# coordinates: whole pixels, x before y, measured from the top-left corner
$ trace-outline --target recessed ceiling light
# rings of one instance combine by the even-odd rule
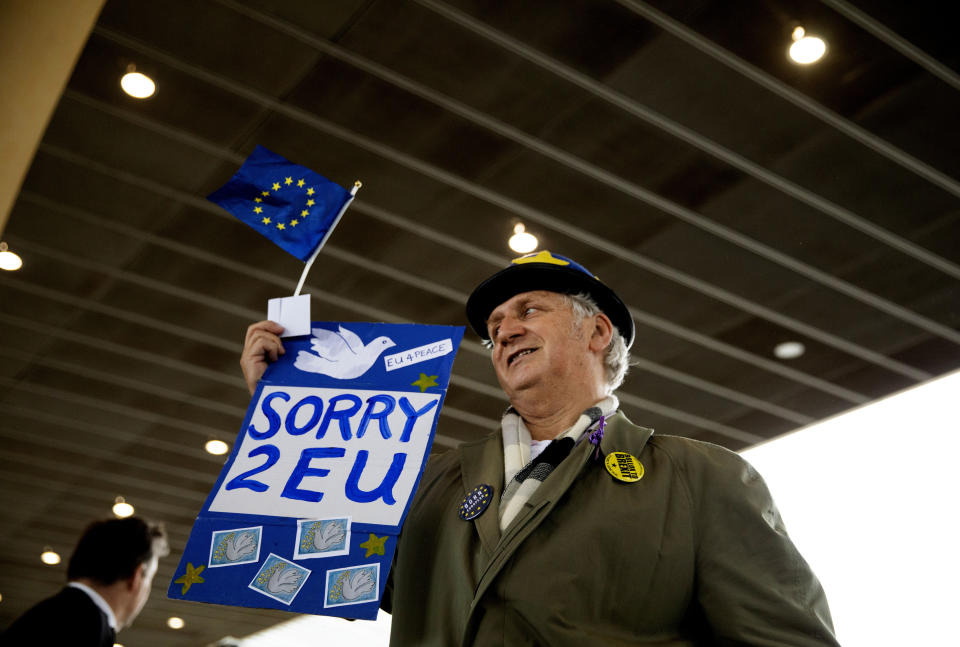
[[[135,71],[135,65],[130,65],[121,79],[120,84],[123,90],[129,95],[135,98],[143,99],[151,96],[155,93],[156,85],[151,78],[141,73]]]
[[[793,359],[802,356],[805,351],[805,346],[800,342],[791,341],[778,344],[774,349],[774,354],[777,358],[784,359]]]
[[[806,35],[804,27],[797,26],[792,35],[794,41],[789,50],[789,56],[795,63],[806,65],[811,64],[819,60],[824,56],[826,49],[826,43],[821,39],[815,36]]]
[[[60,555],[54,551],[50,547],[46,547],[42,553],[40,557],[42,562],[48,565],[56,565],[60,563],[61,559]]]
[[[113,514],[119,518],[124,518],[132,516],[135,510],[133,506],[125,501],[124,497],[119,496],[115,498],[115,503],[112,508]]]
[[[514,233],[509,240],[508,245],[514,252],[521,253],[526,253],[531,252],[536,249],[538,242],[536,237],[526,232],[524,224],[517,224],[514,228]]]
[[[11,271],[19,270],[22,266],[22,260],[18,254],[8,251],[8,247],[6,242],[0,242],[0,269]]]
[[[215,455],[223,455],[229,451],[229,445],[221,440],[213,439],[206,442],[205,449],[208,453]]]
[[[167,621],[167,625],[171,628],[177,630],[183,628],[185,624],[184,620],[178,617],[170,617]]]

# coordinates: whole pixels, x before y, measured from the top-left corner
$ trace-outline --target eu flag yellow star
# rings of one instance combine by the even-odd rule
[[[257,203],[262,203],[262,198],[258,196],[254,198],[254,202]]]
[[[284,181],[284,184],[288,186],[293,183],[293,181],[291,177],[286,177]]]
[[[283,223],[277,223],[276,228],[279,230],[284,230],[285,228],[285,224]]]
[[[308,188],[306,193],[309,196],[313,195],[315,193],[315,189],[311,187],[312,188]]]
[[[269,191],[263,191],[262,190],[261,195],[265,197],[269,196]]]
[[[428,376],[421,372],[418,380],[414,382],[410,385],[419,387],[421,392],[423,392],[428,388],[432,386],[438,386],[437,381],[438,376],[434,375]]]
[[[278,183],[273,183],[272,188],[274,191],[278,191],[280,188],[280,184]]]
[[[263,211],[262,207],[258,206],[254,208],[254,213],[260,214]]]
[[[201,565],[195,568],[192,564],[188,562],[185,574],[173,581],[176,583],[182,584],[182,594],[186,594],[192,585],[196,583],[204,583],[204,579],[199,575],[204,569],[206,565]]]
[[[271,219],[268,217],[264,217],[261,222],[266,225],[271,223]]]
[[[299,225],[299,221],[295,219],[294,219],[290,221],[290,225],[293,227],[297,226],[298,223]]]
[[[306,206],[311,207],[309,206],[314,206],[315,202],[316,201],[311,198],[306,201]]]
[[[366,550],[365,558],[368,558],[375,554],[385,555],[385,544],[389,536],[379,537],[372,533],[371,533],[368,540],[365,542],[358,545]]]
[[[309,215],[309,211],[306,209],[305,209],[301,211],[300,215],[303,217],[305,217]]]
[[[303,179],[299,179],[297,182],[297,186],[298,188],[302,188],[304,186],[305,182]]]

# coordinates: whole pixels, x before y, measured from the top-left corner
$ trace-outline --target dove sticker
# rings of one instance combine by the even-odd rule
[[[294,559],[321,558],[349,554],[350,534],[350,517],[345,517],[338,518],[311,520],[298,520],[297,542],[294,553]]]
[[[340,325],[337,332],[320,328],[312,328],[311,352],[302,350],[298,352],[294,365],[298,369],[306,372],[322,374],[340,380],[349,380],[357,378],[366,373],[385,350],[396,345],[389,337],[380,336],[365,345],[357,334]]]
[[[218,531],[212,533],[209,562],[210,568],[259,562],[259,556],[262,532],[262,526]]]
[[[289,606],[304,585],[311,571],[301,566],[270,553],[263,565],[249,584],[249,588],[280,602]]]
[[[324,602],[324,608],[374,601],[378,600],[379,582],[379,562],[352,567],[329,570],[326,575],[326,586]]]

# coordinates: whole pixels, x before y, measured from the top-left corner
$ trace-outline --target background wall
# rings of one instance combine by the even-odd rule
[[[960,391],[960,373],[954,373],[743,452],[765,478],[780,508],[790,534],[825,586],[840,643],[846,646],[955,645],[956,583],[960,578],[960,515],[957,511],[956,463],[960,450],[960,420],[957,396]]]

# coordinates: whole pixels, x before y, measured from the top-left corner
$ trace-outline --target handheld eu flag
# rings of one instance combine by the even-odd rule
[[[339,185],[303,166],[293,163],[263,147],[258,145],[236,173],[225,185],[213,193],[208,198],[300,260],[307,262],[331,231],[352,197],[351,193]]]

